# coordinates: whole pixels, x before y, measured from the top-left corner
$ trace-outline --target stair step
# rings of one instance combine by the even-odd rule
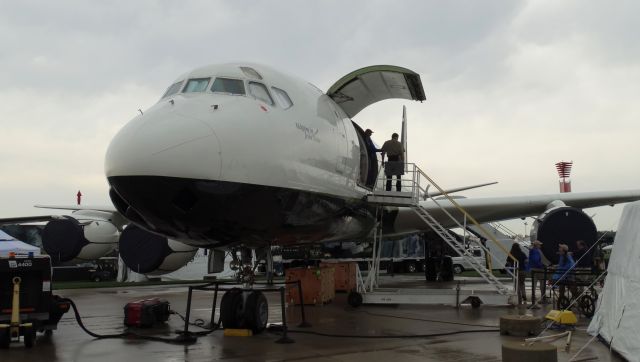
[[[473,269],[477,271],[480,276],[489,284],[496,288],[499,293],[504,295],[509,292],[508,288],[502,284],[492,272],[486,268],[484,264],[478,260],[456,239],[424,209],[419,206],[414,206],[413,209],[422,219],[429,226],[451,247],[466,261],[470,264]]]

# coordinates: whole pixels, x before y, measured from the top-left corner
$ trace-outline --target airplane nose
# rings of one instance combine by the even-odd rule
[[[213,129],[201,120],[173,112],[158,114],[146,114],[137,117],[124,127],[113,139],[108,148],[105,159],[105,172],[107,177],[120,176],[162,176],[201,179],[219,179],[221,169],[221,153],[219,141]],[[195,155],[201,155],[197,159]]]

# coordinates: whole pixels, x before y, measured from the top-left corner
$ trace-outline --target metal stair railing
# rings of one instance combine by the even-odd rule
[[[505,225],[499,222],[490,222],[489,225],[505,235],[510,238],[514,239],[517,235],[517,233],[516,233]]]
[[[506,286],[495,277],[492,272],[479,262],[466,247],[457,240],[434,218],[419,204],[421,200],[431,199],[458,227],[465,229],[465,227],[435,199],[430,195],[428,190],[432,186],[436,188],[443,197],[451,203],[455,209],[459,210],[463,214],[464,222],[471,220],[486,238],[491,240],[506,253],[507,257],[511,259],[514,266],[513,271],[506,269],[513,278],[514,291],[517,295],[518,261],[498,241],[452,198],[415,164],[408,162],[405,166],[405,174],[401,179],[402,190],[408,189],[409,197],[411,199],[410,206],[425,223],[431,228],[477,271],[485,280],[497,289],[500,294],[508,294]],[[383,205],[385,197],[394,198],[394,193],[380,192],[380,183],[386,184],[386,177],[381,177],[379,172],[372,195],[377,197],[376,202]],[[485,252],[485,258],[496,257],[490,250],[480,243],[474,243]],[[395,176],[392,182],[392,190],[397,182]],[[406,196],[397,194],[401,197]]]
[[[472,267],[486,282],[493,286],[502,294],[506,294],[509,292],[507,287],[490,272],[468,249],[455,238],[425,210],[419,206],[414,206],[413,209],[421,218],[431,228]]]

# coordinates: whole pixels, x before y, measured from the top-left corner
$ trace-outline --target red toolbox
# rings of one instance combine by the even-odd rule
[[[334,289],[337,291],[345,291],[347,292],[356,290],[356,284],[357,262],[337,262],[333,263],[327,262],[323,262],[319,264],[321,268],[334,268],[334,282],[335,280]]]
[[[151,327],[157,323],[163,323],[168,320],[170,312],[169,302],[163,299],[154,298],[127,303],[124,308],[124,324],[129,327]]]
[[[291,268],[285,270],[285,280],[288,282],[300,280],[302,287],[304,304],[323,304],[333,300],[335,296],[334,279],[334,268]],[[287,284],[287,300],[293,304],[300,304],[299,292],[296,284]]]

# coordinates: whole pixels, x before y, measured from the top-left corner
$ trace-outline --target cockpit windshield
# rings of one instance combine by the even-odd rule
[[[190,79],[187,83],[184,90],[183,91],[184,93],[197,92],[205,92],[207,88],[210,78],[199,78],[195,79]]]
[[[180,81],[175,83],[170,86],[162,97],[163,98],[170,96],[179,92],[183,83],[183,81]]]
[[[245,90],[244,83],[242,80],[226,78],[217,77],[213,83],[211,90],[213,92],[224,93],[236,95],[245,95]]]

